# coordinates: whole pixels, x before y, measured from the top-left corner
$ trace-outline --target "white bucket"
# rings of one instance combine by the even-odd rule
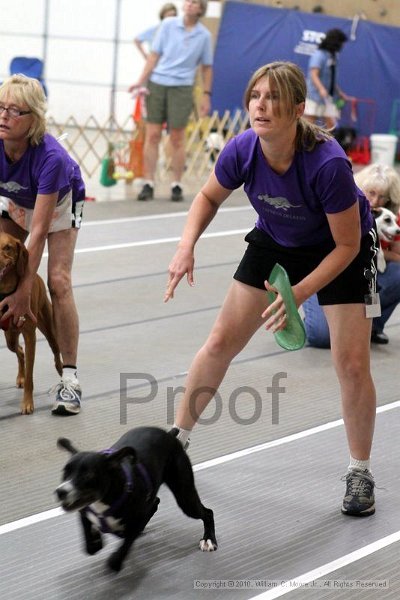
[[[373,134],[370,136],[371,146],[371,162],[389,166],[393,166],[395,161],[397,143],[398,139],[396,135],[390,134]]]

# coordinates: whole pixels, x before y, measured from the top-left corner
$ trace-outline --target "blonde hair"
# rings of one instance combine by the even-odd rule
[[[354,175],[355,182],[360,189],[365,192],[374,189],[387,196],[388,200],[385,207],[394,212],[397,212],[400,208],[400,177],[396,170],[392,167],[375,163],[373,163],[358,172]]]
[[[283,61],[277,61],[265,65],[259,68],[252,76],[245,91],[244,98],[244,105],[248,111],[252,91],[254,87],[262,77],[267,77],[272,84],[276,87],[280,98],[280,104],[277,110],[278,117],[283,109],[288,117],[296,118],[296,108],[301,103],[305,103],[307,92],[306,81],[302,70],[294,63]],[[309,151],[313,150],[316,144],[332,138],[331,134],[325,129],[311,123],[304,118],[300,117],[297,124],[297,131],[295,143],[296,150],[305,149]]]
[[[28,133],[28,137],[31,145],[34,146],[38,145],[42,140],[46,130],[46,98],[42,87],[38,80],[26,76],[22,74],[16,74],[4,80],[0,87],[0,102],[6,100],[19,106],[27,106],[28,110],[32,113],[33,121],[32,125]]]

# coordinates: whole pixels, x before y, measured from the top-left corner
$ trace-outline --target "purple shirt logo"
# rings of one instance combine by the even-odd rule
[[[282,209],[282,210],[286,211],[290,208],[298,208],[302,205],[292,205],[286,198],[282,197],[269,197],[267,193],[263,195],[258,195],[258,199],[278,209]]]
[[[9,192],[13,193],[17,193],[21,190],[24,189],[28,189],[28,187],[25,187],[16,182],[12,181],[4,183],[5,182],[0,182],[0,188],[4,189]]]

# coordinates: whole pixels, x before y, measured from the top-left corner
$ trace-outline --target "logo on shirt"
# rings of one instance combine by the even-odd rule
[[[17,193],[21,190],[25,190],[29,188],[27,187],[21,186],[19,183],[12,181],[4,183],[5,182],[0,182],[0,188],[4,189],[9,192],[13,193]]]
[[[282,210],[286,211],[290,208],[298,208],[302,205],[292,205],[286,198],[282,197],[269,197],[267,193],[263,195],[258,195],[258,199],[278,209],[282,209]]]

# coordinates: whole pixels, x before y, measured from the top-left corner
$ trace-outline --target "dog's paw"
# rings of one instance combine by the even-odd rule
[[[34,411],[34,407],[33,402],[23,402],[21,406],[21,414],[24,415],[32,414]]]
[[[103,544],[102,539],[100,536],[96,539],[91,540],[86,543],[86,550],[87,554],[92,555],[93,555],[100,551],[103,547]]]
[[[216,551],[218,546],[216,542],[214,542],[210,539],[204,540],[206,539],[201,539],[199,545],[200,550],[203,552],[211,552]]]
[[[153,504],[150,511],[150,518],[157,512],[160,501],[160,500],[157,496],[154,500]]]
[[[122,561],[120,555],[118,551],[117,551],[113,553],[112,553],[109,558],[108,557],[107,564],[108,568],[115,572],[119,572],[121,570],[122,566]]]

